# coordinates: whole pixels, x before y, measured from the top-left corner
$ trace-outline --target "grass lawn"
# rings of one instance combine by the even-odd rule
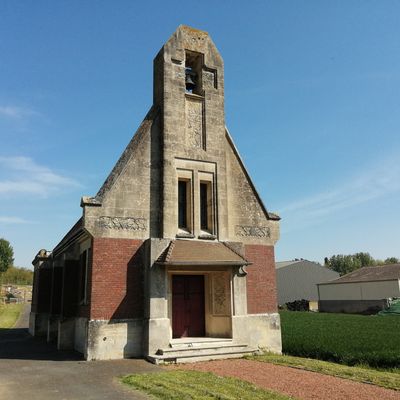
[[[0,329],[12,328],[15,324],[21,312],[24,305],[22,304],[0,304]]]
[[[245,400],[279,400],[292,399],[290,397],[256,387],[250,383],[233,378],[224,377],[220,377],[211,373],[195,371],[170,371],[158,373],[129,375],[121,379],[121,381],[133,388],[144,392],[153,396],[157,399],[170,400],[180,400],[184,399],[205,400],[209,399],[228,400],[234,400],[238,399]]]
[[[365,383],[369,383],[386,388],[396,390],[400,390],[400,373],[387,372],[379,371],[369,368],[352,367],[335,363],[291,356],[271,354],[265,354],[261,356],[257,356],[247,357],[248,359],[280,365],[287,366],[339,377]]]
[[[393,369],[400,368],[400,318],[396,316],[365,316],[359,315],[282,311],[281,316],[282,342],[284,353],[289,355],[331,361],[352,366],[359,365],[385,369]]]

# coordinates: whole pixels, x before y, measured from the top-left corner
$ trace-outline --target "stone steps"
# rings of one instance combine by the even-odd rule
[[[190,348],[202,346],[212,345],[216,345],[220,346],[233,343],[233,340],[229,338],[210,338],[206,337],[204,338],[181,339],[174,339],[170,342],[169,347],[172,348]]]
[[[159,349],[155,355],[147,356],[147,359],[153,363],[157,364],[176,363],[184,363],[231,358],[238,358],[257,353],[259,349],[252,348],[245,344],[233,344],[231,339],[226,340],[202,341],[191,342],[171,343],[169,348]]]

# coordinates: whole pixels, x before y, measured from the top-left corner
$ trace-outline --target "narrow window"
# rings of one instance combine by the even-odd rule
[[[213,233],[213,203],[212,186],[211,182],[207,181],[201,181],[200,184],[200,229],[209,233]]]
[[[209,229],[208,218],[208,184],[206,183],[200,183],[200,214],[201,230],[207,230]]]
[[[81,279],[80,286],[80,300],[82,303],[86,303],[87,299],[87,284],[88,264],[88,250],[86,250],[81,254],[80,258],[81,272],[80,281]]]
[[[181,229],[187,229],[188,227],[187,209],[188,199],[188,192],[187,188],[188,186],[187,181],[182,180],[178,180],[178,227]]]

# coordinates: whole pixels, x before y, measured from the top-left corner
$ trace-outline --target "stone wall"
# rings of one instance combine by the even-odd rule
[[[143,355],[142,347],[143,343],[143,319],[128,319],[126,320],[91,320],[88,324],[88,339],[86,360],[97,360],[118,359],[134,357],[139,357]]]

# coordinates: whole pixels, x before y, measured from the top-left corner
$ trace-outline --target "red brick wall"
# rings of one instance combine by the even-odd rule
[[[251,314],[256,314],[273,312],[277,312],[277,300],[276,277],[275,269],[274,248],[273,246],[257,245],[245,245],[245,255],[247,259],[254,263],[246,268],[248,273],[247,278],[247,291],[248,313]]]
[[[90,296],[90,319],[116,319],[139,318],[143,316],[143,274],[142,251],[139,249],[144,241],[125,239],[94,238],[92,244],[91,290],[89,286]]]

